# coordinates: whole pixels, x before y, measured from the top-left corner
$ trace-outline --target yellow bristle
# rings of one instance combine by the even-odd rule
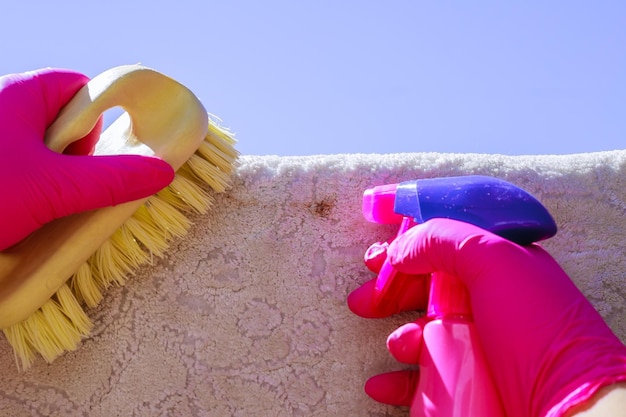
[[[151,253],[161,258],[168,247],[168,238],[167,233],[157,227],[149,216],[132,216],[125,224],[125,228],[127,228],[130,234],[142,244]]]
[[[182,200],[179,197],[170,187],[167,187],[162,190],[158,192],[156,196],[165,203],[169,205],[173,208],[175,208],[183,212],[191,211],[188,205]],[[144,208],[143,206],[140,208]]]
[[[203,214],[206,213],[211,202],[211,197],[201,188],[196,185],[190,180],[181,175],[177,175],[169,186],[178,197],[198,212]]]
[[[30,317],[24,323],[28,332],[29,340],[33,346],[47,362],[51,362],[65,351],[75,350],[82,337],[82,336],[72,324],[69,320],[67,316],[63,313],[59,304],[52,300],[49,300],[37,311]]]
[[[185,236],[191,225],[191,223],[186,216],[164,201],[159,198],[152,197],[143,207],[146,209],[146,213],[158,228],[167,233],[168,238],[174,237],[179,238]]]
[[[88,334],[91,329],[91,322],[72,293],[71,289],[67,285],[63,285],[55,294],[54,299],[50,299],[38,310],[25,320],[4,330],[4,333],[14,349],[19,368],[26,369],[31,365],[35,357],[35,352],[39,353],[46,361],[51,362],[65,351],[74,350],[82,338]]]
[[[83,263],[72,277],[70,281],[70,287],[72,291],[76,296],[79,302],[84,302],[89,307],[94,307],[99,304],[103,297],[103,291],[105,288],[93,275],[88,263]]]
[[[117,249],[119,253],[125,257],[131,271],[150,261],[150,256],[142,246],[128,226],[126,221],[110,238],[113,247]]]
[[[123,285],[126,280],[126,274],[134,272],[118,249],[113,246],[112,242],[109,240],[102,245],[90,259],[90,263],[91,269],[96,278],[105,284],[105,288],[114,283],[118,285]]]
[[[91,321],[82,308],[69,287],[67,285],[63,285],[55,294],[56,299],[58,302],[62,313],[67,317],[68,321],[82,337],[88,335],[93,325]]]
[[[5,336],[13,348],[16,362],[19,369],[26,369],[31,366],[35,359],[35,351],[32,345],[29,341],[31,339],[26,335],[27,330],[23,324],[19,323],[2,330]]]
[[[230,154],[236,151],[233,146],[236,142],[234,135],[230,130],[220,125],[221,120],[215,116],[209,115],[209,123],[207,136],[217,137],[222,144],[221,149],[226,153]]]
[[[205,159],[195,154],[187,162],[185,166],[189,168],[190,173],[202,183],[208,184],[213,189],[218,192],[223,192],[227,187],[229,178],[214,165],[210,163]]]
[[[226,173],[230,172],[238,156],[238,152],[234,149],[229,141],[225,140],[220,132],[211,130],[211,125],[209,131],[205,140],[196,151],[197,154],[218,167],[222,171]]]

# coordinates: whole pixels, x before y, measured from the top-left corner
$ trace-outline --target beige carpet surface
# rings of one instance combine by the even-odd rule
[[[626,151],[560,156],[517,156],[434,154],[342,155],[300,157],[242,156],[231,190],[216,197],[214,209],[208,215],[192,217],[196,224],[186,239],[175,242],[166,257],[139,271],[125,286],[108,291],[102,305],[88,312],[95,322],[94,332],[77,351],[69,353],[49,365],[40,360],[29,371],[18,373],[8,342],[0,337],[0,416],[371,416],[406,416],[408,411],[375,403],[362,392],[363,383],[371,374],[403,368],[390,357],[385,348],[386,335],[417,314],[407,313],[389,319],[367,320],[352,315],[345,305],[347,293],[374,276],[363,267],[362,256],[369,244],[391,236],[395,228],[366,223],[361,214],[361,193],[370,186],[427,177],[473,174],[490,175],[508,180],[532,193],[546,205],[556,219],[560,232],[545,244],[622,340],[626,339]]]

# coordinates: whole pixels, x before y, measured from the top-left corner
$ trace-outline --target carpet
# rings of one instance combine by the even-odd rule
[[[126,285],[109,290],[100,306],[87,312],[95,323],[94,331],[76,351],[65,354],[50,365],[39,359],[31,369],[19,373],[7,341],[0,337],[0,416],[30,416],[407,416],[407,410],[375,403],[363,393],[363,384],[370,375],[402,368],[386,351],[385,338],[396,327],[417,317],[415,313],[406,313],[386,319],[362,319],[350,313],[345,302],[348,293],[374,276],[362,264],[363,253],[371,243],[392,236],[396,227],[366,223],[361,214],[361,193],[370,186],[420,178],[472,174],[489,175],[507,180],[529,191],[550,210],[560,229],[555,237],[543,243],[624,342],[626,337],[626,150],[561,156],[515,156],[434,153],[325,155],[301,157],[243,156],[233,178],[233,189],[215,196],[214,208],[207,215],[191,217],[195,224],[187,238],[174,242],[166,256],[139,271]]]

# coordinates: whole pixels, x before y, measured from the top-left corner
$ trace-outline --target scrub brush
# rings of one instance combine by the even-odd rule
[[[98,306],[105,290],[112,285],[120,285],[142,265],[164,254],[171,240],[185,235],[191,225],[188,214],[192,212],[205,213],[212,203],[211,192],[221,192],[226,189],[238,155],[233,135],[227,130],[219,127],[192,92],[174,80],[154,70],[138,65],[128,65],[113,68],[95,77],[74,96],[47,131],[45,140],[48,147],[58,153],[90,131],[102,113],[112,107],[120,106],[126,111],[100,136],[94,155],[138,154],[158,156],[173,166],[177,174],[170,185],[155,195],[148,198],[61,218],[46,225],[18,244],[0,253],[0,326],[14,351],[18,368],[23,370],[31,367],[38,354],[49,363],[66,351],[76,350],[82,339],[90,334],[92,323],[83,309]]]

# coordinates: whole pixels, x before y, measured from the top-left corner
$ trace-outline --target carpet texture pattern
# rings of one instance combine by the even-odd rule
[[[544,243],[621,339],[626,342],[626,151],[609,152],[558,156],[511,156],[464,154],[323,155],[302,157],[242,156],[230,190],[215,197],[214,209],[206,215],[192,217],[195,224],[187,238],[174,242],[166,256],[141,269],[126,285],[109,290],[100,306],[88,312],[96,324],[93,333],[76,352],[69,352],[49,365],[40,360],[29,371],[18,373],[8,342],[0,337],[0,416],[56,416],[407,416],[407,410],[378,404],[363,394],[363,384],[370,375],[402,368],[385,350],[385,337],[398,326],[417,317],[417,313],[406,313],[386,319],[362,319],[350,313],[345,302],[348,293],[374,276],[362,264],[363,253],[371,243],[393,236],[396,227],[366,223],[361,214],[362,191],[371,186],[420,178],[474,174],[497,176],[529,191],[549,209],[560,228],[556,236]]]

